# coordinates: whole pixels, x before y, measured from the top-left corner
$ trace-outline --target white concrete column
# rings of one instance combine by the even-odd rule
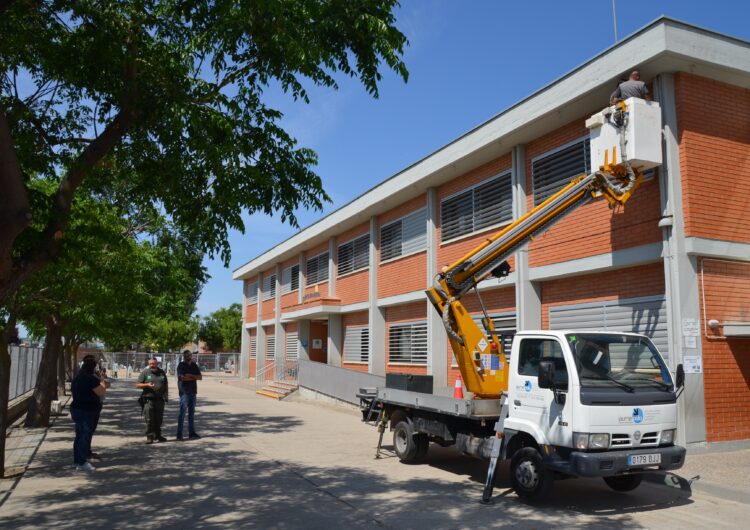
[[[274,328],[275,338],[275,364],[278,372],[283,369],[285,356],[286,336],[285,330],[281,322],[281,296],[282,286],[281,275],[282,271],[281,264],[277,262],[275,272],[276,277],[275,298]]]
[[[247,280],[243,280],[242,299],[242,309],[241,338],[240,356],[238,369],[240,378],[247,378],[249,375],[249,357],[250,353],[249,344],[249,333],[246,324],[248,314],[247,307]]]
[[[528,243],[515,252],[515,263],[516,281],[515,290],[517,330],[541,329],[541,286],[536,282],[532,282],[529,277]],[[513,147],[512,156],[512,170],[511,175],[513,215],[514,221],[527,213],[526,200],[528,193],[525,170],[526,166],[525,149],[523,145]]]
[[[305,252],[300,252],[299,257],[299,276],[298,303],[301,304],[304,299],[304,288],[306,284],[306,263]]]
[[[309,360],[310,358],[309,354],[311,346],[310,341],[310,319],[302,319],[297,322],[298,326],[299,355],[299,359],[304,360]]]
[[[661,104],[663,124],[663,164],[659,172],[659,178],[662,212],[664,268],[668,326],[669,350],[668,363],[673,372],[686,355],[702,355],[701,336],[695,337],[684,336],[683,330],[693,324],[700,328],[700,305],[699,276],[696,256],[688,255],[686,247],[678,139],[678,120],[674,88],[674,78],[672,74],[661,74],[654,81],[655,98]],[[679,423],[677,442],[685,444],[705,442],[707,437],[705,415],[704,378],[702,374],[686,374],[685,391],[678,403]]]
[[[448,386],[448,356],[449,358],[447,335],[441,317],[430,302],[426,299],[427,328],[428,332],[428,374],[432,375],[434,388],[444,387]],[[426,199],[427,208],[426,227],[427,244],[426,288],[431,286],[438,271],[438,252],[439,244],[437,240],[437,228],[439,224],[438,211],[438,196],[436,188],[432,187],[427,190]]]
[[[329,251],[328,270],[329,268],[328,293],[328,297],[335,297],[336,285],[337,263],[337,254],[336,237],[334,236],[329,239]]]
[[[377,307],[377,292],[379,233],[379,225],[377,217],[373,216],[370,220],[369,270],[369,309],[368,316],[369,338],[369,359],[368,368],[369,372],[378,375],[385,375],[385,339],[385,311]]]
[[[330,314],[328,318],[327,356],[327,364],[333,366],[342,367],[343,338],[343,319],[341,314]]]
[[[256,353],[256,369],[265,366],[266,352],[266,335],[264,327],[261,325],[262,321],[262,311],[263,295],[262,291],[263,279],[263,274],[259,272],[258,277],[257,314]]]

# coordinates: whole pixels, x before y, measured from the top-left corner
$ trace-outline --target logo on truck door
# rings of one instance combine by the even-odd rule
[[[532,388],[532,383],[530,380],[526,380],[524,383],[524,390],[527,392],[531,392]]]

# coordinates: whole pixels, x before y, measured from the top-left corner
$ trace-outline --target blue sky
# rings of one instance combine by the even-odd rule
[[[410,41],[404,57],[411,76],[406,84],[389,72],[385,72],[379,100],[372,99],[355,80],[339,78],[340,90],[311,89],[311,104],[296,103],[281,93],[268,91],[268,102],[284,113],[283,126],[303,145],[316,151],[320,161],[316,168],[332,201],[321,211],[298,211],[301,228],[308,225],[468,131],[596,55],[615,43],[611,0],[518,1],[502,0],[403,0],[397,15],[397,25]],[[617,29],[620,40],[662,15],[750,41],[750,3],[745,0],[616,0]],[[205,286],[197,308],[200,316],[241,300],[241,284],[231,279],[233,270],[297,232],[276,218],[258,214],[246,217],[246,233],[231,232],[232,259],[228,269],[218,260],[204,260],[212,278]]]

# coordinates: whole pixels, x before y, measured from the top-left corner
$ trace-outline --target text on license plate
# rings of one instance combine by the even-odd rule
[[[631,466],[659,464],[661,464],[661,454],[648,454],[628,455],[628,465]]]

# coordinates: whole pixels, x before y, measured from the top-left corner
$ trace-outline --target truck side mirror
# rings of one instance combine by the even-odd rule
[[[553,362],[549,361],[540,361],[538,368],[538,386],[541,388],[555,389],[554,376],[554,366]]]
[[[678,390],[684,386],[685,378],[685,374],[683,364],[679,363],[677,367],[676,372],[675,386],[675,390]]]

